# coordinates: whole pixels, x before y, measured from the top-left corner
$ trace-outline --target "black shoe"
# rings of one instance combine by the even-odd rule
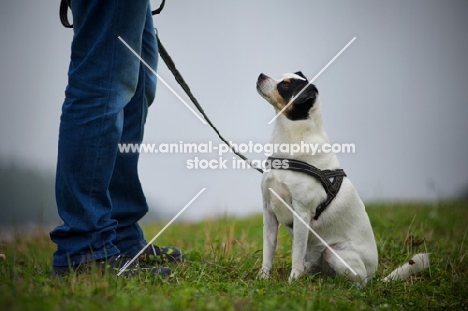
[[[90,273],[94,265],[103,275],[107,273],[124,277],[138,276],[141,273],[157,275],[164,277],[169,276],[173,270],[165,267],[155,267],[143,265],[140,265],[138,259],[134,261],[127,267],[123,269],[126,264],[131,261],[132,258],[121,255],[115,255],[105,259],[97,260],[93,262],[85,263],[79,265],[68,267],[52,267],[49,275],[51,278],[56,277],[68,276],[71,273]]]
[[[142,262],[153,264],[162,264],[170,262],[183,262],[183,257],[182,252],[177,248],[172,246],[160,247],[153,245],[149,245],[140,256],[139,259]]]

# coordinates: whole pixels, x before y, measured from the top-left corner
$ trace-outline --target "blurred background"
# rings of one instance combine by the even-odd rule
[[[227,139],[237,143],[268,143],[273,127],[267,124],[274,116],[274,110],[256,93],[255,82],[261,72],[273,77],[300,70],[311,79],[353,38],[358,38],[315,82],[320,92],[325,127],[332,143],[354,143],[356,153],[338,155],[342,165],[365,202],[384,201],[433,201],[468,196],[468,87],[468,35],[468,3],[464,0],[328,1],[265,1],[174,1],[168,0],[162,14],[153,18],[161,39],[207,114]],[[66,85],[72,30],[63,28],[58,17],[59,1],[23,1],[5,0],[0,5],[0,226],[9,229],[33,223],[51,226],[59,223],[54,200],[54,174],[60,113]],[[218,159],[218,154],[141,154],[140,175],[151,209],[148,219],[170,219],[203,188],[208,188],[181,216],[182,221],[224,215],[243,215],[262,212],[262,202],[260,190],[261,174],[251,169],[188,170],[187,159]],[[220,143],[215,133],[192,114],[163,84],[159,82],[156,97],[148,116],[145,135],[145,143]],[[161,60],[157,70],[161,77],[189,102]],[[245,154],[252,159],[265,159],[263,154]],[[224,157],[232,166],[233,154]],[[160,3],[152,0],[154,8]]]

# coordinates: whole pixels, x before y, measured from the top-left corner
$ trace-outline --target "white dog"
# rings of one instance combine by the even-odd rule
[[[345,275],[360,287],[365,286],[375,273],[378,265],[378,253],[371,225],[363,203],[350,180],[346,176],[342,177],[341,186],[335,196],[330,196],[319,178],[300,172],[284,169],[273,169],[263,175],[262,186],[264,209],[263,248],[263,260],[261,276],[265,278],[269,277],[276,246],[278,223],[285,225],[293,236],[292,259],[292,269],[289,280],[294,280],[303,273],[321,273],[328,276]],[[322,124],[321,108],[316,87],[308,82],[305,76],[300,71],[293,74],[285,74],[279,79],[273,79],[263,74],[258,77],[257,90],[274,108],[277,114],[286,106],[288,107],[276,118],[271,144],[303,145],[312,144],[320,150],[326,144],[330,143]],[[331,152],[299,152],[292,155],[276,151],[272,157],[283,159],[300,160],[320,170],[332,171],[340,168],[340,164],[335,154]],[[329,204],[321,213],[316,210],[326,200]],[[295,216],[288,206],[314,231],[316,235]],[[293,103],[288,104],[294,98]]]

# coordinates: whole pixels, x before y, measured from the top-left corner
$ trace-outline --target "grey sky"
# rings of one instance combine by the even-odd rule
[[[267,143],[273,126],[267,124],[275,112],[256,92],[255,83],[260,71],[277,78],[282,73],[300,70],[311,79],[354,35],[356,40],[315,82],[320,92],[325,127],[332,142],[356,144],[356,153],[338,155],[343,167],[365,200],[396,199],[431,199],[453,195],[468,183],[467,149],[468,118],[468,35],[468,5],[466,1],[403,0],[395,1],[174,1],[168,0],[163,14],[154,18],[161,39],[204,109],[226,138],[238,143]],[[27,4],[11,0],[0,4],[0,158],[47,170],[54,170],[60,110],[65,87],[72,31],[61,26],[58,17],[58,1],[33,1]],[[149,200],[160,205],[153,207],[174,215],[202,188],[208,188],[184,217],[192,218],[199,214],[261,212],[260,174],[253,170],[187,170],[186,160],[196,157],[217,159],[217,155],[165,155],[143,154],[140,163],[141,178]],[[145,138],[147,143],[208,142],[220,143],[208,125],[204,125],[159,82],[156,99],[148,117]],[[161,60],[157,72],[177,91],[183,94]],[[226,158],[231,164],[233,156],[229,154]],[[249,154],[261,160],[265,156]]]

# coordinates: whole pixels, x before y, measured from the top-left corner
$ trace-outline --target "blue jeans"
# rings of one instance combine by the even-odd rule
[[[56,200],[58,211],[63,223],[50,232],[51,240],[58,245],[53,257],[53,266],[74,265],[108,257],[120,253],[135,255],[146,243],[141,229],[137,222],[147,213],[148,207],[137,173],[138,153],[124,154],[118,151],[118,143],[141,143],[148,107],[154,99],[156,87],[156,78],[118,38],[122,38],[155,70],[157,65],[157,48],[149,0],[130,1],[126,0],[72,0],[71,7],[73,15],[74,31],[67,85],[60,122],[56,179]]]

